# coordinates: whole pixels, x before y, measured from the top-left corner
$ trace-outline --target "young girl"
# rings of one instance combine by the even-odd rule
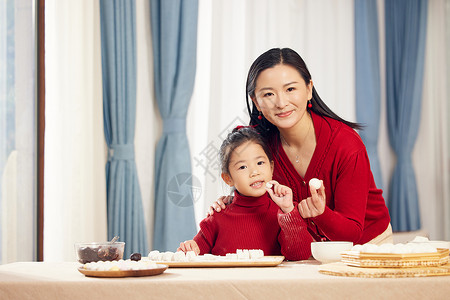
[[[222,169],[221,177],[230,186],[234,188],[234,200],[223,213],[215,214],[204,219],[200,224],[200,230],[193,240],[182,242],[177,250],[185,252],[193,250],[198,254],[210,253],[216,255],[223,255],[236,252],[237,249],[262,249],[265,255],[283,255],[289,260],[297,260],[308,259],[311,254],[310,245],[312,238],[308,232],[306,224],[292,199],[292,191],[289,187],[281,185],[272,179],[273,165],[271,154],[262,137],[254,128],[238,126],[227,136],[220,149],[220,157]]]

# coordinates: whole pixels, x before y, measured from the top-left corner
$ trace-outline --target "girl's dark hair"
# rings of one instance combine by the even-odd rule
[[[246,98],[248,111],[250,115],[250,125],[256,125],[259,132],[266,137],[268,137],[278,133],[277,127],[269,122],[263,115],[261,119],[258,120],[259,112],[250,97],[255,97],[256,80],[261,72],[269,68],[271,68],[279,64],[289,65],[296,69],[307,84],[311,81],[311,76],[307,67],[304,61],[298,53],[289,48],[273,48],[260,55],[253,63],[250,68],[248,74],[246,86]],[[321,116],[325,116],[342,122],[354,129],[360,129],[363,127],[360,124],[347,121],[341,118],[332,111],[322,100],[319,96],[314,86],[313,86],[311,103],[312,107],[308,109]]]
[[[266,154],[270,161],[272,161],[272,155],[263,137],[258,132],[256,129],[250,126],[237,126],[232,132],[227,135],[220,148],[219,153],[219,157],[221,165],[221,169],[222,173],[229,174],[229,163],[232,152],[238,147],[245,143],[250,141],[260,145]]]

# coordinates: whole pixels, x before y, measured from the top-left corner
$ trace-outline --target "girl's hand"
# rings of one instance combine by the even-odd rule
[[[189,251],[194,251],[196,255],[198,255],[200,254],[200,250],[198,244],[193,240],[187,240],[189,241],[181,242],[179,248],[178,247],[177,251],[182,251],[185,253]]]
[[[289,187],[279,184],[276,180],[272,180],[267,183],[274,185],[271,189],[266,186],[266,189],[268,192],[273,201],[277,204],[284,213],[288,213],[292,211],[294,208],[293,199],[293,195],[292,191]]]
[[[214,213],[214,211],[220,212],[221,210],[226,208],[226,205],[230,204],[232,202],[233,198],[232,196],[220,196],[219,199],[210,206],[206,215],[207,217],[213,215]]]
[[[303,200],[299,203],[298,208],[300,215],[304,218],[308,218],[315,217],[320,215],[324,212],[326,204],[326,198],[324,185],[321,179],[321,187],[317,190],[313,187],[309,185],[311,196]]]

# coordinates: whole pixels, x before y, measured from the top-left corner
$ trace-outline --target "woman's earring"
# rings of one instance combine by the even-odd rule
[[[308,100],[308,102],[307,106],[309,109],[313,107],[312,106],[311,100],[312,99]]]
[[[262,114],[260,110],[259,113],[259,114],[257,118],[260,120],[262,119]]]

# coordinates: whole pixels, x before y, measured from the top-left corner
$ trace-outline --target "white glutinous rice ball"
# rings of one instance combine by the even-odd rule
[[[194,251],[189,251],[186,253],[186,257],[187,261],[195,261],[197,257],[197,256]]]
[[[242,259],[246,260],[250,259],[250,253],[248,249],[243,249],[241,250],[237,250],[237,253],[238,259]]]
[[[411,253],[424,253],[428,252],[426,248],[425,244],[415,243],[407,244],[408,245],[412,245],[411,248]]]
[[[420,245],[424,248],[422,248],[420,253],[434,253],[438,251],[437,248],[430,244],[422,244]]]
[[[216,257],[215,255],[207,253],[208,254],[204,254],[203,256],[204,260],[209,261],[214,261]]]
[[[148,254],[148,258],[151,260],[156,260],[154,261],[158,260],[158,259],[160,252],[158,250],[154,250],[152,251]]]
[[[162,257],[162,261],[166,261],[168,262],[173,261],[173,257],[174,253],[170,251],[167,251],[163,253]]]
[[[378,245],[372,244],[366,243],[368,244],[364,244],[361,250],[361,252],[368,253],[377,253],[378,251]]]
[[[351,251],[360,252],[363,247],[363,245],[357,244],[358,245],[354,245],[351,249]]]
[[[259,249],[251,249],[253,250],[249,250],[250,258],[250,259],[254,260],[252,259],[258,259],[264,257],[264,253],[263,250]]]
[[[411,241],[414,242],[429,242],[429,239],[426,237],[421,236],[417,236]]]
[[[380,245],[379,245],[378,249],[378,253],[392,253],[392,251],[394,247],[395,246],[391,243],[385,243]]]
[[[411,253],[411,249],[406,246],[405,244],[401,243],[394,245],[392,253],[397,254],[404,254]]]
[[[321,186],[321,182],[320,180],[316,178],[312,178],[309,182],[309,185],[313,187],[317,190],[318,188],[319,190]]]
[[[245,259],[244,250],[240,249],[238,249],[236,250],[237,258],[240,259]]]
[[[124,262],[120,262],[119,265],[120,270],[125,271],[131,270],[131,267],[129,263],[127,262],[129,261],[122,261]]]
[[[177,262],[186,262],[187,260],[185,253],[182,251],[178,251],[176,252],[175,252],[173,256],[173,260]]]
[[[137,261],[132,261],[131,260],[130,265],[131,270],[138,270],[140,269],[139,265]]]
[[[226,255],[226,259],[229,260],[234,261],[238,259],[238,257],[236,253],[227,253]]]
[[[273,187],[273,184],[269,182],[267,182],[266,185],[267,188],[270,189]]]

